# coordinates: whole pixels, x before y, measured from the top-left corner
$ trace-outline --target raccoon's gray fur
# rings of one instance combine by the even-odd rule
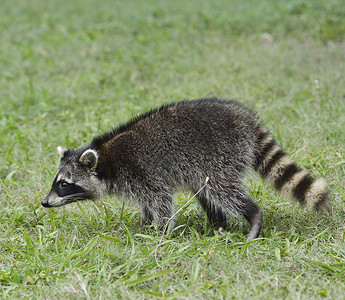
[[[296,199],[301,204],[317,210],[327,202],[328,189],[326,183],[321,179],[315,179],[307,172],[299,168],[262,125],[251,110],[234,101],[221,100],[214,98],[209,98],[168,104],[139,116],[129,122],[93,139],[90,145],[77,149],[57,148],[62,158],[50,192],[42,202],[43,207],[54,207],[84,199],[94,199],[107,194],[114,194],[136,199],[140,205],[144,222],[155,222],[164,227],[173,213],[173,202],[175,190],[180,187],[187,188],[196,193],[205,183],[205,179],[209,178],[207,185],[201,190],[197,197],[209,220],[217,229],[225,228],[227,224],[226,217],[230,212],[242,215],[250,224],[249,240],[256,238],[260,233],[262,222],[262,211],[251,199],[241,181],[247,169],[253,168],[272,183],[275,188],[284,192]]]

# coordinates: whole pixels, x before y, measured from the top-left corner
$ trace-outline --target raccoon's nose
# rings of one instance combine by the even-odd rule
[[[43,207],[50,207],[49,203],[48,202],[48,197],[46,197],[41,203]]]

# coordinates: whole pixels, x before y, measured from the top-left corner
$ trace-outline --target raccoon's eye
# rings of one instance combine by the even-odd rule
[[[59,184],[59,185],[61,188],[65,188],[70,184],[64,181],[61,181]]]

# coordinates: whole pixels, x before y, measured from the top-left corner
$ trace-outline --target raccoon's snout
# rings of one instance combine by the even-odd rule
[[[43,207],[51,207],[51,206],[48,202],[48,197],[46,197],[41,203]]]

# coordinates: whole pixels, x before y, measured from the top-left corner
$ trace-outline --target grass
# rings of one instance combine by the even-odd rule
[[[2,298],[57,299],[122,299],[229,299],[234,298],[341,299],[345,290],[344,178],[345,70],[345,11],[341,1],[188,1],[84,1],[2,0],[0,4],[1,41],[0,46],[0,139],[0,225],[0,294]],[[254,175],[249,175],[248,186],[253,197],[264,210],[264,225],[260,239],[244,243],[249,226],[242,219],[234,218],[226,235],[221,237],[209,227],[199,206],[193,201],[179,213],[176,230],[164,237],[152,227],[142,227],[137,205],[108,197],[95,203],[83,202],[56,209],[43,209],[39,204],[47,193],[57,167],[57,145],[77,147],[90,141],[91,137],[152,107],[174,100],[202,97],[208,95],[235,98],[254,107],[279,141],[300,164],[312,170],[315,175],[325,177],[332,190],[332,209],[331,213],[315,214],[304,210],[275,192]],[[177,207],[181,207],[191,196],[187,191],[178,195]]]

